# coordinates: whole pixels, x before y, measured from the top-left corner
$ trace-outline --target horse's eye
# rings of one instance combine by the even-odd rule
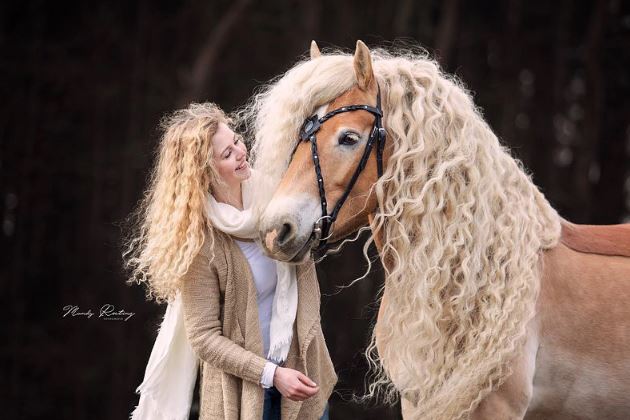
[[[345,132],[340,135],[338,143],[339,142],[340,145],[345,145],[350,146],[355,144],[359,141],[360,137],[355,133],[347,132]]]

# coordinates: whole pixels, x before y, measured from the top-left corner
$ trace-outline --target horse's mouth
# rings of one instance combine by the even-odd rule
[[[297,264],[305,262],[308,257],[313,249],[313,245],[314,239],[312,235],[304,242],[302,246],[292,258],[288,262]]]
[[[312,250],[314,239],[313,235],[309,235],[302,244],[296,243],[294,242],[292,249],[284,249],[273,247],[270,249],[265,242],[262,236],[260,238],[263,250],[266,256],[274,260],[287,263],[296,264],[305,263]]]

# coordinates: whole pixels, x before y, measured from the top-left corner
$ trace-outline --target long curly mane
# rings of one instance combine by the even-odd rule
[[[421,52],[392,52],[379,49],[372,51],[374,72],[383,93],[385,125],[394,148],[383,177],[374,185],[379,206],[371,231],[383,233],[382,258],[388,262],[385,273],[388,308],[379,320],[379,346],[377,355],[374,335],[366,353],[374,369],[369,396],[383,392],[386,400],[391,401],[401,394],[411,418],[442,419],[465,419],[482,399],[509,375],[508,363],[514,356],[524,337],[527,325],[534,315],[539,286],[541,251],[557,244],[560,233],[560,218],[534,184],[519,162],[501,145],[474,105],[471,96],[456,79],[444,75],[437,64]],[[355,83],[351,55],[336,52],[308,61],[302,61],[259,93],[241,114],[256,134],[254,145],[255,166],[271,179],[267,190],[261,192],[262,203],[268,198],[287,167],[301,122],[316,109],[349,89]]]

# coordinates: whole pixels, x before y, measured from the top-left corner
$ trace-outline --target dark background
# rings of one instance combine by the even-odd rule
[[[193,101],[213,100],[229,111],[244,103],[258,84],[288,69],[307,49],[312,38],[322,46],[352,48],[358,38],[372,47],[401,41],[425,47],[470,88],[493,129],[533,173],[536,182],[564,217],[582,223],[618,223],[628,219],[630,200],[630,3],[621,0],[583,1],[572,0],[444,1],[417,0],[289,1],[270,0],[192,1],[84,2],[11,1],[0,4],[0,219],[0,270],[2,317],[0,392],[4,419],[125,419],[138,399],[133,392],[141,380],[163,308],[145,301],[142,288],[125,286],[120,254],[121,224],[140,198],[159,136],[156,128],[161,115]],[[368,279],[341,291],[335,286],[354,280],[366,267],[357,244],[347,247],[341,256],[329,258],[318,267],[322,286],[324,331],[341,381],[331,401],[331,419],[398,418],[397,410],[360,406],[347,400],[353,390],[362,392],[366,365],[362,355],[377,308],[374,298],[383,278],[377,267]],[[136,314],[127,321],[62,317],[65,304],[97,312],[106,302]]]

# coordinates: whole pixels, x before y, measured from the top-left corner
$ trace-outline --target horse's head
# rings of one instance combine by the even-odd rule
[[[260,235],[267,253],[275,259],[296,262],[301,261],[311,250],[319,245],[321,236],[328,237],[330,241],[339,240],[367,223],[367,217],[376,208],[376,199],[371,188],[378,178],[377,157],[384,141],[381,114],[379,87],[373,72],[370,51],[362,42],[358,41],[353,60],[356,83],[353,87],[316,111],[316,115],[306,121],[299,135],[301,139],[296,148],[286,172],[261,218]],[[311,48],[311,59],[317,59],[320,53],[314,43]],[[344,204],[337,209],[339,202]],[[364,165],[363,170],[356,169]]]

